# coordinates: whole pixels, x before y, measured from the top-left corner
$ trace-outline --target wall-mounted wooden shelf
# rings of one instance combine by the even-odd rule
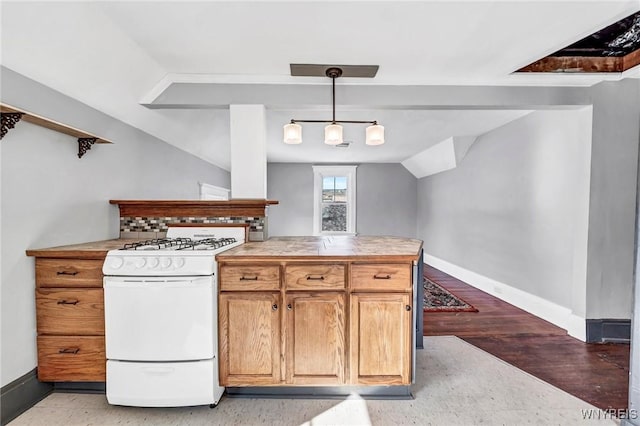
[[[262,217],[266,216],[265,212],[266,206],[279,204],[277,200],[255,199],[233,199],[226,201],[194,200],[109,200],[110,204],[118,204],[120,211],[120,216],[143,217],[215,217],[219,216],[224,217],[228,216],[251,217]]]
[[[78,129],[35,114],[0,102],[0,115],[2,119],[2,127],[0,137],[1,140],[11,128],[12,128],[21,120],[53,130],[76,138],[78,142],[78,157],[81,158],[91,147],[95,143],[113,143],[112,141],[99,137],[87,132]]]

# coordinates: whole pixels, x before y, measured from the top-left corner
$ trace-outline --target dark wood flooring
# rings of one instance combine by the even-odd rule
[[[474,306],[480,312],[424,312],[424,336],[455,335],[483,350],[561,389],[602,409],[628,409],[629,344],[587,344],[567,335],[566,331],[556,326],[477,289],[429,265],[425,265],[424,275]]]

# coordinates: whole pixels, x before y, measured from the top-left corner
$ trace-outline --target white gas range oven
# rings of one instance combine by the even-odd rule
[[[246,227],[170,227],[166,238],[150,240],[127,245],[121,249],[109,251],[103,264],[104,282],[105,332],[107,367],[106,384],[107,399],[110,404],[133,406],[156,407],[207,405],[216,406],[225,389],[219,385],[218,368],[217,305],[217,273],[216,254],[245,242]]]

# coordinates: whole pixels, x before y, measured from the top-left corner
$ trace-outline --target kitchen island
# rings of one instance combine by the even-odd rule
[[[358,236],[325,236],[321,237],[276,237],[263,242],[247,243],[217,255],[219,274],[219,331],[220,381],[230,395],[308,395],[342,395],[355,391],[362,394],[390,397],[407,397],[414,374],[416,310],[421,308],[416,299],[422,241],[396,237]]]

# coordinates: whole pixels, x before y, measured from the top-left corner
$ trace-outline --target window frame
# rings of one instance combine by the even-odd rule
[[[314,202],[313,233],[314,236],[328,235],[356,235],[356,171],[357,165],[341,165],[319,166],[313,165],[314,179]],[[347,177],[347,183],[346,200],[347,208],[347,231],[322,231],[322,199],[323,181],[324,177]]]

